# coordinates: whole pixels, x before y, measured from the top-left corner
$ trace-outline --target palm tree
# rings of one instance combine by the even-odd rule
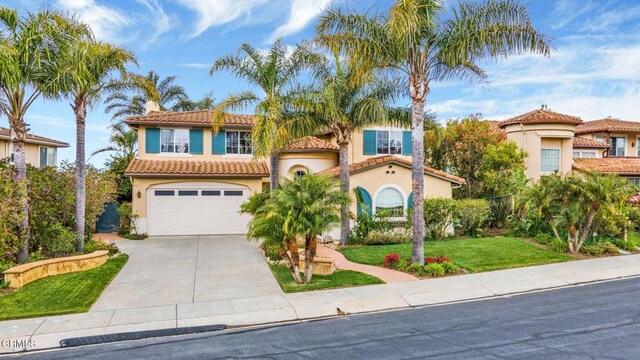
[[[82,253],[84,245],[85,223],[86,174],[85,167],[85,132],[87,108],[99,101],[106,91],[121,91],[129,87],[123,81],[115,81],[112,77],[113,71],[120,72],[122,78],[126,77],[126,65],[131,62],[136,63],[135,56],[127,50],[106,43],[95,41],[92,37],[77,39],[66,59],[65,66],[69,66],[65,76],[60,77],[58,84],[60,92],[69,99],[76,118],[76,157],[75,168],[76,190],[76,250]]]
[[[133,95],[126,91],[116,91],[110,94],[105,100],[105,113],[113,113],[112,119],[116,119],[132,116],[144,115],[147,101],[153,101],[159,104],[161,111],[181,111],[179,104],[188,99],[185,89],[181,86],[175,84],[177,76],[168,76],[161,80],[160,75],[151,70],[146,76],[135,74],[130,74],[124,81],[133,84],[135,91]]]
[[[387,14],[372,17],[356,13],[344,13],[340,10],[329,10],[323,14],[316,28],[317,34],[316,41],[331,49],[339,49],[346,53],[365,75],[369,68],[388,68],[402,72],[407,76],[409,93],[412,103],[412,184],[414,208],[413,219],[413,243],[412,262],[424,264],[424,221],[423,217],[424,185],[423,169],[424,159],[423,137],[425,104],[431,87],[431,82],[462,78],[468,80],[483,79],[487,77],[477,63],[484,58],[503,58],[510,54],[530,51],[548,55],[550,50],[546,37],[534,28],[529,18],[526,6],[514,0],[489,0],[482,3],[460,2],[453,6],[451,14],[445,14],[445,2],[438,0],[396,0]]]
[[[176,103],[176,105],[172,108],[176,111],[186,111],[209,110],[214,109],[216,105],[215,99],[211,92],[200,99],[195,101],[191,100],[187,98],[182,99]]]
[[[115,157],[127,159],[128,162],[136,156],[137,142],[137,132],[129,129],[122,123],[116,123],[111,125],[112,133],[110,137],[110,141],[113,145],[108,146],[97,150],[91,153],[90,158],[98,154],[108,152],[114,152],[116,153]]]
[[[250,105],[255,105],[255,122],[252,132],[252,138],[255,154],[259,157],[270,156],[270,188],[275,190],[278,186],[278,150],[288,141],[288,135],[283,125],[292,115],[287,111],[288,105],[288,94],[297,79],[298,75],[305,69],[314,69],[324,61],[323,57],[309,51],[306,47],[298,46],[288,55],[287,48],[279,38],[266,53],[248,44],[243,44],[237,51],[236,55],[226,55],[216,60],[210,70],[211,75],[221,70],[229,70],[237,77],[246,80],[249,84],[258,87],[263,93],[262,97],[250,91],[245,91],[230,95],[215,107],[212,122],[215,131],[221,126],[228,111],[245,108]]]
[[[0,6],[0,69],[0,111],[7,117],[10,127],[18,183],[21,188],[23,221],[19,230],[23,239],[22,247],[17,257],[18,262],[26,262],[28,255],[29,242],[28,233],[29,206],[27,196],[25,139],[28,129],[24,119],[25,114],[34,101],[41,96],[51,98],[57,95],[54,84],[63,70],[59,67],[62,56],[70,48],[73,38],[90,33],[86,25],[80,24],[58,12],[45,10],[37,13],[28,12],[25,17],[20,17],[16,11]]]
[[[335,69],[327,69],[319,72],[318,86],[301,91],[295,102],[295,106],[310,118],[310,121],[294,121],[289,125],[295,137],[314,134],[322,130],[330,130],[336,138],[339,149],[339,158],[341,189],[346,195],[350,192],[349,170],[349,146],[354,132],[373,125],[393,124],[409,125],[411,120],[408,112],[401,109],[392,108],[391,104],[400,92],[397,81],[380,78],[360,77],[351,69],[347,63],[341,63],[336,55]],[[342,208],[341,225],[341,243],[346,245],[350,231],[348,207]]]

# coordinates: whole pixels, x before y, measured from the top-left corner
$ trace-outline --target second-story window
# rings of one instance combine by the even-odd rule
[[[251,132],[247,131],[230,131],[226,130],[226,154],[252,154],[253,150],[251,136]]]
[[[626,139],[623,137],[612,137],[610,138],[611,144],[610,155],[613,156],[625,156]]]
[[[39,149],[40,154],[39,155],[39,163],[40,167],[44,167],[55,166],[56,164],[56,149],[51,147],[47,147],[41,146]]]
[[[160,153],[189,153],[189,129],[161,129],[160,146]]]
[[[378,130],[376,133],[376,150],[377,154],[402,154],[402,130]]]

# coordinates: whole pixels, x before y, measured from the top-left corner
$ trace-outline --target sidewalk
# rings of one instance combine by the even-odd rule
[[[216,324],[225,324],[229,326],[241,326],[303,320],[337,315],[337,307],[348,314],[440,304],[546,289],[591,282],[640,275],[640,254],[570,262],[442,278],[351,288],[247,298],[106,311],[98,311],[79,314],[0,322],[0,340],[22,340],[33,345],[26,350],[42,349],[59,347],[59,341],[66,338],[123,332]],[[0,348],[0,353],[23,351],[25,346],[15,348]]]

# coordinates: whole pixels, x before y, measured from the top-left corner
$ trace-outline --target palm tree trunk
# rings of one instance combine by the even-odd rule
[[[412,180],[413,202],[413,236],[412,263],[424,264],[424,243],[425,225],[423,205],[424,199],[424,111],[425,101],[421,98],[412,98]]]
[[[315,236],[308,237],[305,241],[305,270],[304,274],[305,276],[304,283],[308,285],[311,281],[313,273],[313,263],[317,249],[317,240]]]
[[[18,200],[22,202],[22,222],[20,223],[19,230],[20,235],[23,239],[23,243],[18,254],[16,259],[18,263],[23,263],[28,260],[29,244],[29,204],[27,194],[26,154],[24,140],[26,136],[26,125],[22,119],[10,123],[15,124],[21,124],[21,126],[12,126],[11,133],[11,139],[13,147],[14,161],[18,183],[17,184],[20,188],[21,199]]]
[[[82,252],[84,247],[85,223],[85,208],[86,186],[85,179],[86,175],[85,164],[85,131],[86,107],[83,103],[79,104],[77,102],[74,108],[76,115],[76,165],[75,163],[76,197],[75,202],[76,206],[75,210],[76,220],[76,252]]]
[[[294,240],[289,242],[288,247],[290,259],[290,266],[291,264],[290,270],[294,279],[298,285],[303,283],[303,281],[300,272],[299,266],[300,262],[298,247],[296,242],[294,238]]]
[[[278,182],[279,178],[278,170],[279,162],[279,158],[278,153],[274,152],[273,151],[270,155],[270,190],[276,190],[279,186]]]
[[[340,177],[341,184],[340,188],[343,193],[349,194],[350,185],[349,172],[349,156],[348,143],[341,143],[339,147],[339,155]],[[342,245],[347,245],[350,231],[349,208],[349,204],[343,204],[341,207],[341,234],[340,241]]]

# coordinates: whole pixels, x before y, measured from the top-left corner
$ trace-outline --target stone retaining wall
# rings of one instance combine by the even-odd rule
[[[109,254],[108,250],[99,250],[92,253],[88,254],[50,259],[23,264],[11,268],[3,272],[5,280],[11,288],[19,288],[33,281],[50,276],[92,269],[102,265],[108,260]]]

